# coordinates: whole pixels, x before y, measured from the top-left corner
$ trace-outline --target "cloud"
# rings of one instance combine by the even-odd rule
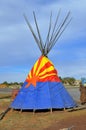
[[[50,15],[51,10],[53,14],[53,19],[54,21],[59,9],[61,8],[61,14],[60,18],[62,19],[65,14],[70,10],[71,12],[72,20],[70,24],[62,35],[58,42],[54,47],[49,54],[49,58],[52,60],[59,72],[61,76],[66,76],[66,75],[78,77],[82,76],[86,76],[85,70],[86,70],[85,66],[86,62],[86,54],[85,56],[86,48],[86,43],[85,45],[86,37],[86,16],[85,18],[86,10],[86,1],[84,0],[80,1],[76,0],[76,1],[69,0],[65,1],[61,0],[55,0],[51,1],[47,0],[46,1],[42,0],[43,1],[37,0],[36,1],[24,0],[13,1],[11,0],[1,0],[0,5],[0,77],[1,81],[5,81],[6,76],[9,81],[18,79],[20,73],[20,79],[24,80],[25,76],[23,69],[24,71],[26,67],[26,69],[25,73],[29,71],[37,59],[41,54],[39,50],[27,25],[22,14],[25,13],[29,20],[35,32],[36,32],[34,22],[32,11],[34,10],[36,13],[37,19],[43,39],[44,42],[45,40],[48,28],[48,27]],[[19,67],[22,71],[18,73],[18,68],[20,71]],[[9,69],[9,74],[8,72]]]

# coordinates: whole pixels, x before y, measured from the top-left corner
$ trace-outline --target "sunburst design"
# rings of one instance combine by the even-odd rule
[[[26,79],[26,82],[28,82],[26,86],[26,88],[30,86],[30,84],[31,84],[36,87],[36,83],[39,82],[43,82],[48,81],[52,82],[55,81],[59,82],[60,80],[58,76],[57,77],[57,72],[54,67],[54,66],[50,60],[46,57],[45,56],[41,56],[34,65]]]

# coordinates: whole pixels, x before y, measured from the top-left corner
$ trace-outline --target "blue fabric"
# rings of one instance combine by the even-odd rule
[[[25,82],[20,90],[19,94],[17,96],[13,102],[11,103],[10,107],[16,109],[40,109],[57,108],[68,108],[75,107],[76,105],[76,103],[68,92],[65,88],[61,82],[38,82],[35,88],[33,85],[31,85],[27,88],[25,88],[25,84],[26,86],[27,82]]]

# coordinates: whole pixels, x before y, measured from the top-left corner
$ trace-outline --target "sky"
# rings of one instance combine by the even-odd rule
[[[47,34],[49,22],[50,14],[52,10],[53,21],[55,21],[55,17],[57,16],[59,9],[61,9],[60,20],[66,15],[69,10],[70,10],[72,19],[66,30],[64,32],[48,55],[49,58],[53,63],[58,72],[58,75],[62,77],[73,77],[77,79],[79,79],[82,77],[86,77],[86,24],[86,0],[33,0],[35,1],[29,0],[0,0],[0,83],[5,82],[3,81],[12,82],[24,82],[24,81],[32,67],[38,58],[40,57],[41,53],[31,33],[23,16],[23,14],[27,14],[26,15],[34,30],[35,30],[35,28],[33,16],[33,11],[35,11],[38,23],[43,40],[45,40],[45,38]]]

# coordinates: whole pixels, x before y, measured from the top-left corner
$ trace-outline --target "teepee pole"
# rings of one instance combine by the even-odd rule
[[[33,116],[35,113],[35,109],[33,109]]]
[[[53,110],[52,112],[52,108],[50,108],[50,112],[52,115]]]
[[[64,108],[64,113],[66,110],[66,108]]]
[[[9,112],[11,108],[9,106],[5,111],[0,114],[0,119],[1,121],[4,117],[8,112],[8,110]]]
[[[50,42],[48,50],[48,54],[49,52],[55,44],[56,42],[55,41],[62,30],[62,29],[65,25],[69,17],[70,13],[69,11],[67,15],[68,16],[66,16],[61,25],[59,25],[59,26],[56,30],[53,37]],[[63,30],[64,30],[64,29],[63,28]]]
[[[50,20],[49,27],[47,36],[46,41],[44,47],[45,51],[48,51],[47,50],[48,45],[49,41],[49,38],[51,29],[52,19],[52,13],[51,11]],[[48,52],[44,52],[46,53]],[[47,45],[47,46],[46,47],[46,45]]]
[[[32,27],[27,19],[27,18],[24,13],[24,17],[29,27],[30,31],[31,31],[36,42],[42,54],[43,55],[47,56],[47,55],[55,44],[66,28],[70,22],[71,20],[68,22],[67,21],[70,15],[70,11],[68,12],[66,16],[63,20],[62,23],[60,23],[57,27],[58,20],[60,15],[61,9],[60,9],[57,16],[53,27],[52,32],[51,31],[52,17],[52,13],[51,11],[50,20],[48,32],[45,43],[44,45],[40,34],[40,33],[36,18],[35,12],[33,10],[33,14],[36,27],[38,35],[38,38],[34,32]],[[51,37],[50,35],[51,32]]]
[[[61,9],[60,9],[56,18],[56,19],[53,29],[52,34],[50,40],[51,41],[53,37],[55,30],[55,29],[57,25],[58,20],[60,15]]]
[[[20,109],[20,113],[22,113],[22,109]]]
[[[25,14],[24,13],[24,17],[30,30],[31,31],[36,42],[41,52],[42,52],[42,47],[41,47],[39,39],[37,38],[34,32],[32,27],[29,22]]]
[[[43,49],[43,43],[40,33],[39,29],[36,18],[35,13],[33,10],[33,14],[36,27],[39,38],[41,49],[42,51]]]
[[[51,43],[55,30],[55,29],[57,25],[58,20],[60,15],[61,9],[60,9],[56,18],[56,20],[54,24],[54,25],[51,36],[47,44],[46,51],[46,55],[48,53],[49,47]]]
[[[73,19],[71,18],[68,22],[63,29],[59,34],[55,41],[54,42],[53,47],[54,45],[58,40],[61,36],[62,34],[65,30],[71,21]]]
[[[59,27],[59,30],[58,27],[54,35],[56,36],[54,36],[52,41],[54,41],[58,35],[62,28],[62,26],[63,28],[65,24],[68,19],[69,15],[70,17],[70,13],[69,11],[67,15]]]

